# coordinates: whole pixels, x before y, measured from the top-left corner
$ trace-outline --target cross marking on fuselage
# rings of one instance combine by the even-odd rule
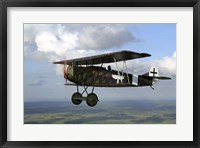
[[[117,80],[117,84],[120,83],[119,81],[121,81],[122,84],[123,82],[124,76],[122,75],[113,75],[112,73],[112,78],[116,79]]]
[[[156,76],[154,75],[158,73],[155,71],[155,68],[153,68],[153,72],[152,71],[149,73],[153,73],[153,77]]]

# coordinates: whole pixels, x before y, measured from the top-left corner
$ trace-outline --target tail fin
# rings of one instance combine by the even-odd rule
[[[158,77],[159,76],[159,72],[157,68],[154,66],[153,65],[150,69],[149,74],[150,77]]]
[[[149,72],[146,73],[141,76],[151,81],[150,85],[152,85],[159,81],[159,73],[158,69],[154,66],[152,66],[149,71]]]

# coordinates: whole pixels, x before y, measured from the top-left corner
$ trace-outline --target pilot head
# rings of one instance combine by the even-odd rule
[[[110,70],[111,72],[111,66],[109,64],[107,68],[109,72]]]

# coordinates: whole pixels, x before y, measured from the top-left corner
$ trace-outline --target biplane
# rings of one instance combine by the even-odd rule
[[[147,57],[152,56],[147,53],[140,53],[124,50],[122,51],[116,52],[98,55],[80,58],[55,62],[53,64],[64,64],[64,78],[74,83],[67,83],[64,85],[71,85],[77,87],[77,92],[74,93],[71,98],[73,104],[77,105],[81,104],[82,101],[86,101],[87,104],[92,107],[98,103],[98,98],[94,91],[94,87],[138,87],[149,86],[153,89],[153,85],[160,80],[166,80],[172,78],[160,76],[157,68],[155,67],[151,67],[149,72],[141,75],[137,75],[129,73],[127,69],[126,61],[129,60]],[[108,63],[116,63],[116,70],[112,69]],[[123,66],[122,70],[119,70],[118,62],[122,61]],[[83,86],[84,89],[82,93],[79,90],[79,86]],[[92,87],[91,93],[88,93],[88,87]],[[103,68],[103,64],[109,65]],[[84,92],[86,95],[84,98]]]

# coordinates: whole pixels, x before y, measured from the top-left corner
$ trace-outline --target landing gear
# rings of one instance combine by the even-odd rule
[[[77,105],[81,104],[82,100],[82,95],[78,92],[77,92],[73,94],[71,99],[73,104]]]
[[[95,93],[92,93],[88,94],[86,102],[88,105],[89,106],[93,107],[94,106],[97,104],[98,100],[98,98],[96,94]]]
[[[79,90],[78,91],[78,87],[77,85],[77,92],[72,95],[71,99],[73,104],[78,105],[82,103],[82,101],[86,101],[87,105],[91,107],[94,107],[98,102],[98,98],[96,94],[94,92],[93,94],[94,88],[94,86],[91,93],[89,94],[88,95],[87,88],[89,87],[84,87],[84,90],[82,94],[78,92]],[[87,97],[83,97],[84,92],[85,93],[87,94]]]

